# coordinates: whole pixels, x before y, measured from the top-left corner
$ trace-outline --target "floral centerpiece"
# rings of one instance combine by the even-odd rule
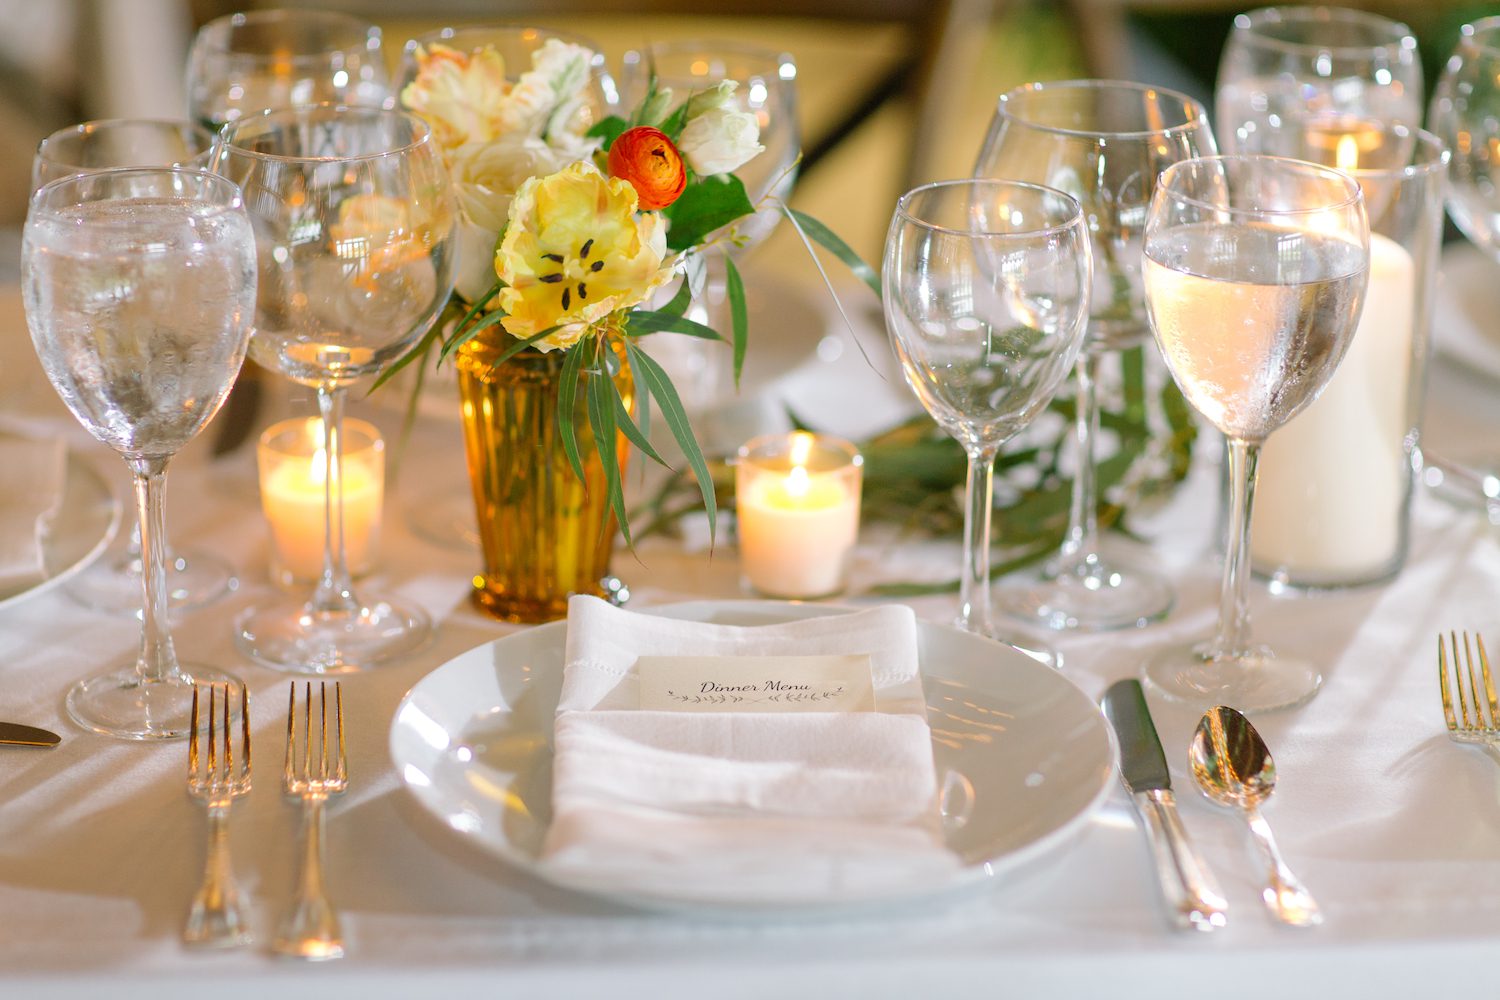
[[[621,481],[629,445],[662,462],[649,438],[652,407],[657,408],[692,470],[712,527],[717,514],[712,479],[680,399],[666,372],[647,352],[642,340],[662,330],[730,343],[737,382],[748,342],[744,284],[732,260],[725,258],[731,331],[728,337],[685,316],[702,278],[702,254],[713,245],[736,241],[735,224],[758,210],[734,172],[762,151],[756,117],[738,106],[734,81],[683,96],[652,84],[631,115],[591,120],[588,107],[592,51],[552,37],[533,53],[531,66],[513,78],[499,53],[488,47],[465,53],[437,44],[417,50],[417,74],[399,95],[404,106],[428,120],[445,157],[461,211],[459,277],[449,313],[400,365],[431,354],[457,359],[468,461],[478,509],[486,572],[475,580],[477,604],[500,617],[530,621],[559,616],[570,592],[599,592],[617,526],[631,541]],[[825,226],[777,201],[810,248],[814,240],[845,261],[878,292],[876,274]]]

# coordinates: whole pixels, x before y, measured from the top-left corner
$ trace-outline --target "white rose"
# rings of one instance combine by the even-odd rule
[[[738,87],[738,82],[731,80],[723,80],[710,89],[693,94],[688,101],[686,118],[689,122],[707,112],[730,107],[733,102],[733,96]]]
[[[505,135],[490,143],[472,143],[455,150],[450,156],[450,172],[457,198],[467,220],[483,228],[496,232],[504,227],[513,193],[530,177],[554,172],[566,164],[553,148],[539,139],[517,135]]]
[[[755,115],[722,107],[710,110],[690,120],[680,136],[677,146],[689,166],[700,176],[730,173],[764,150],[759,141],[759,126]]]
[[[497,278],[494,262],[495,251],[500,232],[485,229],[466,220],[460,220],[456,231],[455,244],[455,291],[469,303],[477,302],[495,283]]]

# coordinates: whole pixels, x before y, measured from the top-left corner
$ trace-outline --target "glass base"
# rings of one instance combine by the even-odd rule
[[[326,674],[358,671],[413,652],[425,645],[433,635],[430,620],[420,608],[398,601],[381,601],[365,604],[353,613],[322,613],[312,610],[306,601],[284,599],[268,605],[246,609],[235,622],[235,642],[242,652],[257,662],[281,670],[301,673]]]
[[[466,484],[451,491],[431,495],[406,507],[407,523],[413,534],[438,547],[454,551],[473,552],[480,547],[480,536],[476,525],[475,506]]]
[[[141,617],[143,591],[140,554],[127,551],[111,561],[97,564],[82,573],[67,585],[67,591],[73,599],[91,610]],[[194,550],[167,552],[166,573],[169,611],[184,611],[203,607],[237,589],[238,581],[230,564],[217,556]]]
[[[996,593],[995,608],[1008,617],[1059,631],[1101,631],[1145,626],[1166,616],[1174,604],[1175,596],[1168,582],[1157,574],[1136,569],[1124,570],[1110,566],[1094,556],[1065,571],[1050,569],[1034,584],[1000,588]]]
[[[1191,646],[1170,648],[1148,661],[1143,674],[1146,685],[1167,699],[1205,710],[1222,704],[1245,713],[1289,708],[1304,704],[1318,692],[1322,679],[1316,666],[1304,660],[1278,657],[1267,647],[1258,647],[1246,656],[1208,659],[1205,642]]]
[[[69,690],[65,700],[66,709],[73,721],[87,730],[123,739],[143,740],[185,738],[190,732],[192,694],[195,683],[226,683],[238,688],[242,682],[234,675],[201,665],[184,663],[177,677],[163,681],[142,681],[133,664],[114,672],[80,681]]]

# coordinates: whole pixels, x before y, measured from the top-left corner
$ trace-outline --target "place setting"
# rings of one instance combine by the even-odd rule
[[[36,150],[19,286],[39,371],[87,437],[0,434],[0,593],[18,685],[0,716],[0,764],[26,832],[2,860],[56,931],[106,864],[112,911],[135,914],[79,974],[100,979],[120,970],[111,950],[149,941],[142,976],[286,975],[310,961],[382,975],[408,961],[455,987],[538,973],[592,989],[623,967],[712,989],[718,964],[769,977],[796,965],[733,955],[760,935],[793,934],[843,976],[911,922],[946,940],[954,989],[989,971],[1066,993],[1102,962],[1238,971],[1294,948],[1330,983],[1355,949],[1391,944],[1396,968],[1435,945],[1472,958],[1488,888],[1500,886],[1490,798],[1500,707],[1484,641],[1495,557],[1483,434],[1429,441],[1428,412],[1446,429],[1499,417],[1445,380],[1489,376],[1480,352],[1446,344],[1457,316],[1482,337],[1484,269],[1444,236],[1445,218],[1492,258],[1482,129],[1500,130],[1483,98],[1496,18],[1466,24],[1428,99],[1411,29],[1374,13],[1280,6],[1233,18],[1212,101],[1154,83],[1049,75],[996,88],[960,168],[882,200],[876,251],[810,210],[801,102],[809,64],[790,49],[703,37],[604,46],[567,26],[461,24],[394,37],[355,15],[310,9],[235,12],[201,27],[183,64],[186,119],[106,118],[52,132]],[[889,961],[909,985],[926,959],[894,940]],[[578,969],[554,969],[548,927],[578,948]],[[112,772],[96,830],[84,781]],[[665,946],[691,929],[704,969]],[[36,969],[67,976],[58,952],[42,949]],[[128,495],[105,478],[124,462]]]

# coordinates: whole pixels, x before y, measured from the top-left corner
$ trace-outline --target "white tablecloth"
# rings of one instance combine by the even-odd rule
[[[322,968],[275,961],[260,948],[229,954],[185,953],[177,936],[202,863],[203,814],[184,792],[185,746],[128,744],[80,732],[63,717],[62,694],[73,681],[133,654],[136,622],[88,611],[57,590],[0,611],[0,718],[48,726],[66,736],[55,751],[0,748],[0,983],[13,999],[74,995],[260,997],[285,989],[316,996],[422,997],[482,991],[495,996],[717,997],[1160,996],[1409,996],[1455,988],[1491,995],[1490,960],[1500,956],[1500,768],[1445,737],[1435,681],[1434,635],[1446,628],[1499,629],[1500,546],[1484,519],[1421,496],[1410,565],[1390,586],[1314,598],[1275,599],[1258,587],[1253,603],[1258,632],[1325,665],[1326,687],[1307,707],[1259,719],[1277,761],[1281,784],[1266,812],[1289,860],[1324,905],[1326,926],[1301,933],[1273,926],[1258,901],[1258,864],[1241,823],[1198,797],[1184,766],[1194,716],[1156,706],[1185,819],[1231,901],[1231,925],[1214,935],[1187,936],[1167,930],[1143,837],[1121,789],[1073,843],[986,891],[831,921],[742,923],[641,914],[554,890],[494,861],[421,812],[401,786],[385,751],[394,705],[415,681],[459,652],[508,631],[472,612],[464,599],[473,556],[425,543],[407,530],[404,506],[443,483],[466,490],[455,422],[431,419],[419,426],[411,464],[388,499],[383,572],[363,586],[400,592],[423,603],[441,624],[434,644],[406,662],[345,680],[352,789],[329,816],[329,881],[350,941],[349,958]],[[232,646],[229,623],[240,609],[266,595],[266,544],[249,453],[211,463],[201,440],[174,467],[168,495],[169,534],[177,544],[217,550],[241,569],[240,591],[179,621],[176,644],[183,658],[230,666],[251,684],[258,758],[255,792],[235,807],[232,836],[237,868],[263,942],[291,894],[297,814],[277,789],[286,677],[246,662]],[[1145,630],[1063,640],[1067,674],[1092,696],[1137,668],[1146,650],[1207,630],[1214,618],[1217,581],[1211,536],[1214,474],[1209,471],[1171,519],[1175,535],[1157,549],[1182,598],[1168,623]],[[62,431],[123,486],[121,463],[86,440],[41,379],[13,298],[0,303],[0,421]],[[616,559],[639,604],[739,595],[732,549],[713,558],[659,542]],[[1435,366],[1430,441],[1483,442],[1500,422],[1493,384],[1441,365]],[[952,573],[958,554],[950,545],[892,549],[868,543],[859,563],[889,573]],[[900,384],[881,383],[851,350],[837,363],[871,381],[862,398],[904,399]],[[942,622],[952,614],[951,597],[914,601],[919,616]]]

